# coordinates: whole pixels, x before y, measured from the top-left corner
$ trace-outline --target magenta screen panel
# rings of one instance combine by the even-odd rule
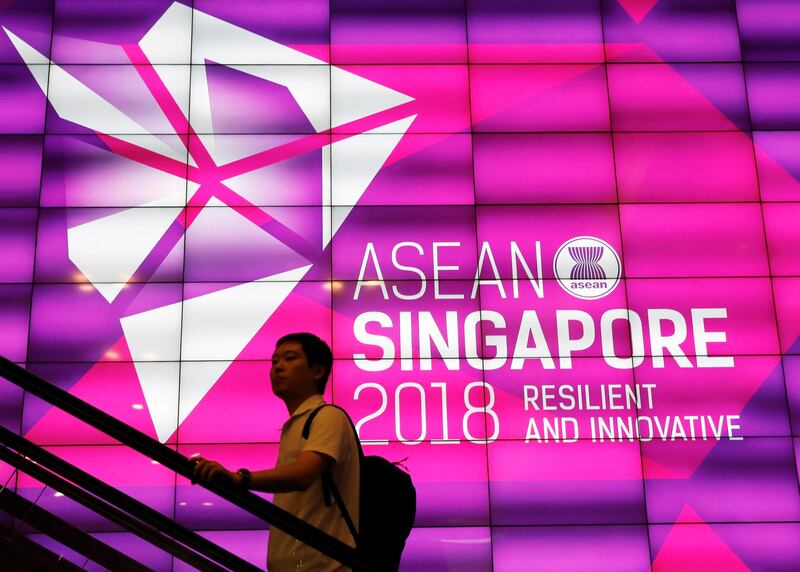
[[[418,517],[403,560],[403,571],[472,570],[609,570],[800,570],[800,487],[800,254],[800,6],[780,0],[670,0],[412,1],[305,0],[293,2],[147,0],[133,3],[44,0],[1,3],[0,25],[0,353],[185,454],[201,453],[233,467],[271,467],[286,410],[268,389],[269,360],[277,337],[292,330],[314,331],[332,345],[336,361],[325,397],[349,410],[368,451],[394,460],[405,459],[418,490]],[[1,422],[259,565],[265,565],[267,526],[5,383],[0,389]],[[179,563],[4,466],[3,481],[156,569],[183,569]]]

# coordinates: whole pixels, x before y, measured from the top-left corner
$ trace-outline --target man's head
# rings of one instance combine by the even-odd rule
[[[325,342],[315,335],[310,333],[291,333],[282,337],[277,341],[275,350],[273,354],[270,376],[273,391],[275,395],[284,400],[317,393],[323,394],[331,371],[333,360],[331,349]]]

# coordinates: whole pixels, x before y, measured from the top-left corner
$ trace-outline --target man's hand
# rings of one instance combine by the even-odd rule
[[[242,477],[238,473],[227,470],[222,464],[216,461],[205,459],[199,456],[194,456],[190,459],[196,463],[193,472],[193,476],[192,483],[217,481],[215,482],[224,482],[238,486],[241,484]]]
[[[336,463],[333,459],[325,454],[314,451],[302,451],[295,462],[271,469],[256,471],[252,472],[248,490],[267,492],[285,492],[302,491],[308,489],[323,471],[331,468]],[[199,456],[193,456],[189,458],[196,463],[192,480],[193,484],[200,482],[226,482],[240,487],[242,483],[242,476],[237,473],[229,471],[218,462],[205,459]]]

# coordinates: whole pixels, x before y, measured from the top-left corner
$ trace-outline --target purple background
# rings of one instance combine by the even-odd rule
[[[209,62],[196,44],[236,47],[238,41],[215,37],[199,25],[152,64],[177,86],[179,108],[195,123],[213,123],[213,134],[191,139],[192,162],[178,161],[181,174],[195,168],[201,142],[221,165],[244,156],[304,143],[309,134],[332,145],[333,169],[318,147],[224,181],[232,189],[223,204],[182,206],[197,184],[131,160],[104,135],[60,117],[3,31],[0,38],[0,353],[150,435],[156,434],[120,319],[311,264],[300,283],[286,283],[293,291],[233,360],[207,395],[166,442],[185,454],[202,453],[232,468],[272,466],[285,410],[268,389],[269,360],[277,336],[292,328],[314,331],[331,344],[336,362],[326,398],[347,408],[356,422],[386,407],[360,430],[368,452],[407,461],[418,492],[418,514],[401,570],[495,570],[604,570],[800,570],[800,230],[800,5],[786,0],[442,0],[424,1],[306,0],[287,2],[180,0],[183,4],[317,59],[306,67],[251,51],[236,62]],[[110,4],[100,0],[0,1],[0,23],[169,144],[182,144],[121,46],[137,44],[173,2],[165,0]],[[6,383],[0,385],[0,422],[263,568],[269,532],[262,523]],[[523,408],[522,385],[611,384],[629,387],[657,384],[656,407],[630,415],[740,415],[742,440],[525,443],[528,422],[553,416]],[[68,252],[67,229],[170,196],[174,202],[141,208],[154,220],[169,212],[175,221],[157,260],[135,274],[112,304],[88,282]],[[357,202],[346,196],[352,179],[336,171],[336,141],[352,134],[337,119],[369,103],[330,75],[328,63],[413,98],[415,119]],[[400,316],[428,311],[440,328],[455,312],[459,339],[450,352],[433,349],[430,369],[400,358],[383,371],[364,371],[382,352],[356,338],[353,321],[367,311],[384,312],[393,327],[368,326],[400,349]],[[571,297],[556,280],[552,259],[561,245],[575,236],[596,236],[612,246],[621,259],[622,276],[614,291],[597,301]],[[157,570],[189,568],[1,464],[0,477],[27,497]],[[580,310],[599,324],[603,312],[627,307],[644,321],[641,351],[623,323],[572,356],[571,369],[556,341],[556,311]],[[174,416],[187,403],[180,389],[228,359],[219,352],[192,353],[185,314],[171,326],[176,342],[153,360],[176,395]],[[227,64],[304,76],[314,69],[323,78],[328,132],[319,135],[286,87],[256,78]],[[536,310],[556,368],[547,370],[539,359],[493,369],[497,336],[505,334],[510,354],[524,311]],[[677,310],[689,326],[680,346],[692,368],[667,355],[664,367],[654,365],[647,315],[654,307]],[[734,356],[735,368],[698,368],[690,310],[726,307],[726,340],[709,344],[711,356]],[[543,298],[512,270],[511,241],[533,262],[537,240],[542,254]],[[367,243],[375,247],[389,300],[376,282],[356,289]],[[462,321],[469,313],[503,317],[505,327],[479,322],[474,349],[465,340]],[[392,248],[401,241],[417,244],[397,251],[397,261],[426,274],[425,293],[405,301],[421,287],[414,271],[392,264]],[[485,259],[479,288],[472,285],[483,243],[491,245],[497,276]],[[30,537],[80,565],[82,557],[26,528]],[[212,116],[196,102],[207,69]],[[440,248],[440,281],[433,281],[433,243],[459,243]],[[592,412],[574,411],[554,415],[575,417],[584,435]],[[613,369],[608,357],[643,361],[635,369]],[[345,221],[329,243],[324,243],[323,222]],[[370,150],[396,138],[392,133],[369,133]],[[48,82],[50,98],[70,97],[63,83]],[[379,278],[370,262],[364,279]],[[267,296],[270,279],[256,288]],[[100,282],[121,280],[109,272]]]

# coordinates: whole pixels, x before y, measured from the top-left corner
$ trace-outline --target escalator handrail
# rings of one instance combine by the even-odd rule
[[[194,464],[190,459],[147,435],[125,424],[108,414],[44,380],[0,355],[0,376],[28,392],[59,408],[91,426],[188,479],[192,479]],[[221,497],[343,564],[357,572],[373,572],[358,557],[354,548],[302,520],[249,491],[240,490],[231,485],[217,482],[207,482],[200,485]]]
[[[72,525],[7,488],[2,488],[0,492],[0,509],[29,524],[36,529],[95,562],[112,570],[123,572],[150,572],[150,568],[145,566]]]
[[[6,569],[30,569],[46,571],[75,572],[81,572],[82,568],[38,543],[5,527],[0,524],[0,555],[2,555],[2,563]]]
[[[21,472],[32,477],[101,516],[135,534],[149,543],[167,552],[203,572],[225,572],[226,569],[175,541],[154,527],[141,521],[67,481],[38,463],[34,462],[4,446],[0,446],[0,460],[14,466]],[[259,570],[254,566],[250,565],[246,570]]]
[[[215,561],[230,568],[245,570],[252,569],[251,565],[239,557],[188,529],[161,513],[91,475],[43,448],[5,428],[0,425],[0,443],[22,454],[56,474],[62,476],[107,502],[146,523],[158,529],[164,530],[171,536],[185,545]]]

